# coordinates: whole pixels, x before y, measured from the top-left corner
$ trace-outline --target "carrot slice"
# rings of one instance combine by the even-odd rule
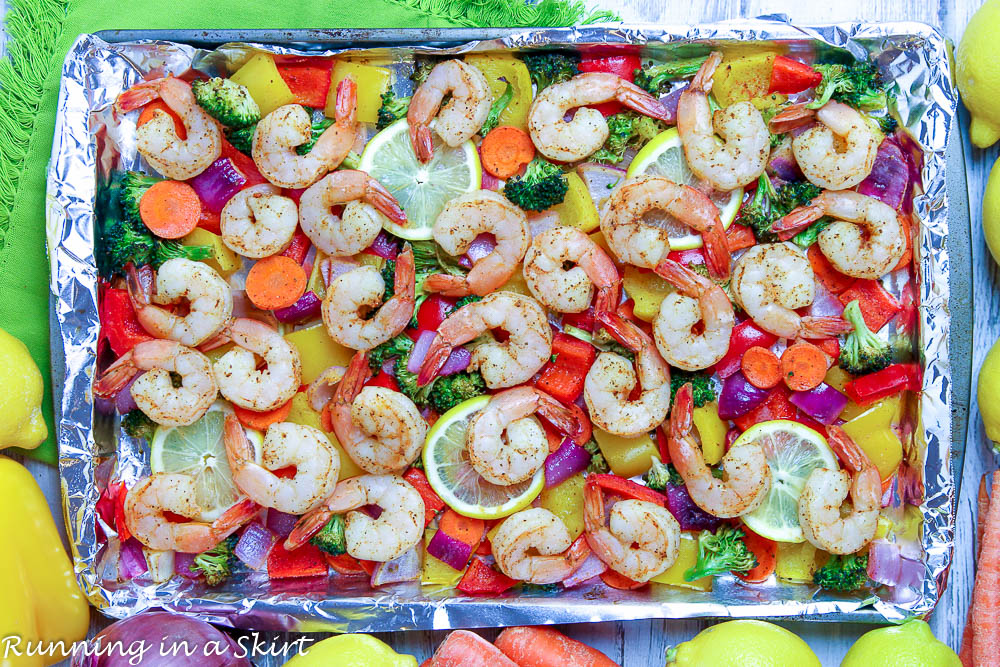
[[[775,353],[769,349],[759,346],[753,346],[746,350],[741,360],[741,369],[748,382],[759,389],[769,389],[775,387],[782,379],[781,362]]]
[[[505,629],[495,641],[495,645],[508,657],[519,665],[530,665],[534,667],[566,667],[570,665],[574,667],[617,667],[617,664],[600,651],[568,637],[554,628],[544,627],[514,627]]]
[[[439,520],[439,529],[447,535],[464,543],[474,548],[478,546],[485,532],[485,524],[483,520],[463,516],[448,508]]]
[[[774,570],[776,565],[777,543],[761,536],[743,526],[744,536],[743,540],[748,550],[754,554],[759,564],[745,573],[734,573],[740,578],[750,583],[761,582],[767,579]]]
[[[804,342],[798,342],[787,348],[781,358],[781,369],[786,386],[795,391],[808,391],[818,386],[823,380],[827,371],[826,357],[822,351],[814,345]]]
[[[501,179],[508,179],[515,175],[526,165],[531,161],[535,153],[534,145],[528,134],[518,128],[510,126],[500,126],[489,132],[483,140],[480,146],[480,151],[483,167],[492,175]]]
[[[264,431],[272,424],[283,422],[288,418],[292,405],[292,399],[284,404],[272,410],[264,412],[259,412],[246,409],[234,404],[233,407],[235,415],[241,424],[246,427],[260,431]]]
[[[198,195],[190,185],[179,181],[164,180],[154,184],[140,197],[139,210],[141,219],[151,232],[164,239],[176,239],[185,236],[195,229],[201,217],[202,206]]]
[[[308,278],[303,268],[292,258],[281,255],[274,255],[258,261],[250,270],[246,279],[246,294],[254,305],[263,310],[273,310],[291,306],[301,297],[305,290]]]
[[[144,106],[137,121],[137,127],[141,126],[153,119],[156,111],[162,111],[168,114],[173,120],[176,133],[179,139],[184,140],[187,138],[186,129],[180,117],[161,100],[158,99]]]
[[[1000,632],[998,632],[996,611],[1000,605],[1000,504],[996,497],[996,489],[1000,488],[1000,472],[993,472],[993,483],[994,495],[990,500],[978,562],[978,568],[974,583],[972,605],[973,626],[972,635],[972,664],[993,664],[1000,649]]]
[[[607,585],[620,590],[635,590],[644,587],[648,583],[635,581],[609,568],[599,575],[602,581]]]
[[[465,630],[455,630],[447,636],[434,653],[430,663],[434,667],[518,667],[517,663],[509,659],[495,646],[476,634]]]

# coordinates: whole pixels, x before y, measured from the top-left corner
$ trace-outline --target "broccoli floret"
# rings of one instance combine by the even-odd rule
[[[848,336],[840,352],[839,363],[844,370],[854,375],[862,375],[878,371],[887,367],[892,362],[892,349],[888,342],[882,340],[868,328],[865,322],[857,300],[853,300],[844,309],[843,318],[854,326],[854,330]]]
[[[868,555],[849,554],[844,556],[834,555],[820,568],[814,574],[813,579],[815,584],[827,590],[844,591],[856,590],[865,586],[868,581],[867,569],[868,563]]]
[[[579,72],[580,56],[576,53],[560,51],[549,51],[545,52],[524,54],[520,57],[528,70],[531,80],[535,84],[537,92],[550,85],[568,80]]]
[[[413,83],[417,86],[421,85],[427,78],[438,63],[434,60],[428,59],[419,59],[414,62],[414,70],[409,77]]]
[[[652,465],[650,469],[643,477],[645,482],[648,487],[658,491],[664,491],[669,484],[675,483],[672,473],[676,476],[676,470],[671,471],[672,466],[664,465],[657,456],[652,456],[651,461]]]
[[[677,392],[684,384],[691,383],[693,392],[693,402],[696,407],[700,407],[716,399],[716,392],[714,387],[711,382],[709,375],[698,371],[690,372],[677,369],[671,369],[671,406]]]
[[[477,302],[483,299],[482,297],[475,295],[469,295],[459,299],[456,303],[454,307],[455,310],[459,309],[471,303]]]
[[[422,386],[418,386],[416,373],[412,373],[407,369],[407,365],[409,358],[409,354],[397,357],[395,364],[395,378],[400,388],[400,391],[409,398],[419,407],[423,407],[428,405],[431,392],[438,378],[436,378],[426,385]]]
[[[561,168],[537,156],[529,163],[526,172],[523,176],[516,176],[507,181],[504,187],[504,194],[510,201],[524,210],[537,211],[542,211],[563,201],[568,190],[568,182]]]
[[[211,79],[192,82],[191,88],[197,103],[210,115],[225,126],[232,128],[240,128],[255,124],[260,120],[260,109],[245,86],[226,78],[216,77]]]
[[[591,461],[587,469],[587,473],[607,473],[610,469],[595,439],[591,438],[582,446],[586,451],[591,454]]]
[[[130,411],[121,418],[121,428],[131,437],[151,441],[157,426],[144,412],[137,408]]]
[[[381,95],[382,103],[377,115],[376,130],[382,130],[390,124],[406,116],[411,98],[409,97],[398,97],[391,89]]]
[[[368,352],[368,361],[371,369],[376,370],[380,368],[387,359],[402,356],[408,356],[413,346],[413,341],[405,334],[401,334],[375,347]]]
[[[816,242],[820,233],[831,224],[832,220],[825,217],[818,220],[802,231],[796,234],[791,240],[802,248],[808,248]]]
[[[252,143],[257,124],[254,124],[249,126],[229,131],[227,134],[227,139],[234,148],[244,154],[250,156],[252,153]]]
[[[590,157],[591,161],[606,163],[617,163],[623,161],[626,150],[630,147],[638,148],[653,138],[663,130],[662,124],[655,119],[633,112],[624,112],[610,116],[607,120],[609,135],[603,146]]]
[[[119,201],[126,220],[133,223],[141,223],[141,217],[139,207],[142,196],[155,184],[164,179],[133,171],[127,171],[120,180]]]
[[[513,98],[514,90],[510,82],[505,81],[506,85],[504,93],[493,102],[487,117],[480,130],[479,134],[484,137],[499,124],[499,118],[501,114],[507,107]]]
[[[686,78],[694,76],[705,62],[708,56],[675,60],[670,62],[655,64],[651,61],[641,68],[634,70],[634,83],[654,95],[658,95],[668,90],[672,80]]]
[[[484,379],[478,371],[462,372],[437,378],[434,382],[428,398],[429,406],[441,415],[459,404],[467,400],[483,394],[486,390]]]
[[[756,556],[747,547],[743,540],[744,534],[742,529],[723,525],[715,534],[705,529],[699,537],[698,548],[699,552],[696,564],[684,574],[685,580],[689,582],[708,576],[713,576],[727,572],[745,573],[758,565]]]
[[[818,64],[813,67],[823,75],[823,79],[816,88],[816,99],[808,104],[807,108],[818,109],[833,99],[862,110],[872,110],[886,108],[889,98],[886,85],[877,67],[870,61],[847,64]]]
[[[759,176],[757,188],[753,198],[741,208],[737,222],[752,228],[758,241],[764,243],[774,242],[778,240],[777,236],[771,229],[774,222],[783,217],[799,206],[807,205],[823,190],[807,181],[787,183],[776,190],[767,174]]]
[[[191,571],[203,574],[208,585],[213,587],[222,584],[231,576],[233,566],[237,559],[234,552],[238,539],[237,535],[232,535],[226,539],[220,542],[213,548],[199,554],[193,559],[193,563],[190,567]]]
[[[345,523],[342,515],[334,514],[330,519],[309,541],[309,543],[326,553],[332,556],[338,556],[346,553]]]
[[[898,126],[898,121],[893,117],[887,114],[886,115],[875,117],[875,121],[877,122],[882,133],[887,136],[892,134]]]

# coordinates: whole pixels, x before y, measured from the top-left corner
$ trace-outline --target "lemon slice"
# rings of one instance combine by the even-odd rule
[[[756,424],[739,436],[732,447],[753,441],[762,447],[771,469],[772,479],[771,487],[762,505],[741,518],[753,531],[766,538],[780,542],[799,543],[805,540],[798,518],[798,501],[806,481],[814,468],[839,469],[838,459],[824,437],[814,430],[796,422],[785,420],[774,420]]]
[[[383,217],[384,228],[391,233],[408,240],[430,240],[433,223],[447,202],[459,195],[480,189],[482,172],[478,153],[472,140],[453,148],[448,146],[432,131],[434,157],[425,165],[418,161],[412,149],[407,121],[402,119],[390,125],[373,137],[362,153],[359,168],[381,183],[399,202],[407,216],[407,226],[400,226]]]
[[[487,404],[490,396],[484,395],[466,401],[456,406],[440,417],[429,432],[423,450],[423,461],[425,473],[431,486],[446,504],[460,514],[474,518],[495,519],[510,515],[528,506],[540,493],[544,486],[544,469],[539,470],[530,480],[508,486],[495,485],[482,478],[471,465],[466,447],[466,432],[470,418]]]
[[[691,185],[697,180],[686,163],[679,134],[674,127],[659,134],[647,143],[635,156],[629,166],[626,174],[627,178],[640,175],[662,176],[676,183]],[[651,213],[644,216],[644,222],[666,228],[670,235],[672,250],[684,250],[701,247],[703,243],[700,234],[693,233],[691,229],[663,213]],[[719,209],[723,225],[727,230],[738,213],[743,195],[743,188],[724,193],[714,194],[711,198]]]
[[[216,403],[199,420],[188,426],[170,427],[158,426],[151,444],[150,464],[152,472],[180,473],[195,477],[197,495],[196,502],[203,511],[195,520],[212,522],[236,502],[241,495],[233,482],[231,470],[227,460],[223,439],[224,421],[231,410],[225,403]],[[261,457],[262,437],[257,431],[247,430],[248,437],[255,448],[255,459],[258,463]]]

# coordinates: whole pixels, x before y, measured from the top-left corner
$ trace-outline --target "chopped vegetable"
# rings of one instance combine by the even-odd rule
[[[822,381],[818,386],[810,390],[793,393],[789,400],[805,414],[825,425],[833,423],[842,413],[848,402],[847,397],[836,389]]]
[[[492,104],[486,119],[480,129],[480,135],[485,137],[488,133],[498,126],[501,113],[507,108],[514,96],[514,90],[510,82],[507,81],[504,93],[495,99]]]
[[[741,363],[742,373],[750,384],[761,389],[770,389],[777,385],[782,379],[781,362],[776,354],[768,348],[753,346],[744,353]]]
[[[121,176],[118,188],[120,206],[126,220],[136,224],[141,223],[140,202],[144,194],[154,185],[163,181],[164,179],[134,171],[128,171]]]
[[[242,153],[249,156],[252,152],[252,142],[256,128],[256,124],[250,126],[228,131],[226,134],[227,139],[232,146]]]
[[[863,405],[871,403],[904,390],[908,390],[916,392],[922,389],[921,371],[918,365],[913,363],[897,363],[876,372],[856,378],[846,385],[845,392],[856,404]]]
[[[853,375],[862,375],[878,371],[887,367],[892,362],[892,349],[888,342],[882,340],[869,329],[865,322],[860,309],[858,300],[851,300],[845,308],[843,315],[845,319],[854,325],[854,331],[849,334],[841,350],[839,360],[840,366]]]
[[[120,357],[130,351],[137,343],[153,339],[138,321],[133,304],[126,289],[106,288],[100,298],[99,317],[101,325],[100,334],[100,339],[106,339],[109,345],[116,356]]]
[[[755,424],[776,419],[795,419],[797,412],[796,408],[789,400],[791,392],[784,384],[780,384],[765,395],[763,402],[758,403],[755,407],[739,416],[731,418],[740,431],[745,431]],[[726,418],[723,409],[724,400],[720,399],[720,417]],[[753,387],[747,383],[747,387]]]
[[[742,529],[744,533],[743,542],[756,560],[757,564],[745,572],[735,572],[736,576],[745,581],[755,583],[764,581],[774,572],[776,567],[778,544],[774,541],[761,536],[744,526]]]
[[[552,353],[552,360],[546,363],[536,383],[537,387],[562,402],[568,404],[578,399],[582,393],[585,378],[596,358],[596,349],[588,343],[566,333],[558,332],[553,336]]]
[[[724,357],[716,363],[715,371],[723,380],[740,370],[743,355],[751,347],[757,346],[768,348],[775,344],[778,339],[775,335],[760,329],[750,318],[734,326],[731,335],[728,350]]]
[[[660,121],[632,111],[627,111],[615,114],[607,118],[609,135],[603,146],[589,157],[592,162],[617,164],[622,161],[628,148],[639,148],[665,129]]]
[[[629,478],[642,474],[650,468],[652,457],[658,455],[659,451],[655,440],[650,433],[644,432],[634,436],[624,436],[613,434],[598,428],[593,430],[592,434],[599,446],[605,461],[613,473],[622,477]]]
[[[495,639],[495,645],[509,658],[518,665],[537,667],[616,667],[617,663],[613,662],[603,653],[579,641],[570,638],[554,628],[548,627],[508,627]]]
[[[667,499],[664,495],[654,490],[627,479],[611,474],[591,474],[586,479],[587,485],[595,485],[610,493],[620,495],[626,498],[650,502],[665,507]]]
[[[215,77],[210,79],[192,81],[191,86],[196,102],[210,115],[226,127],[236,129],[243,128],[257,123],[261,117],[261,110],[246,87],[228,78]]]
[[[253,522],[246,526],[233,550],[234,555],[251,569],[259,570],[266,565],[267,557],[277,538],[272,532],[258,522]]]
[[[685,78],[693,77],[705,62],[708,56],[682,59],[656,64],[651,61],[644,66],[634,71],[634,83],[654,95],[664,94],[670,87],[672,81]]]
[[[803,230],[797,233],[792,237],[792,241],[797,245],[803,248],[808,248],[817,242],[819,234],[831,224],[833,220],[821,219],[811,224]]]
[[[852,301],[857,301],[865,323],[871,331],[878,331],[901,310],[902,306],[898,300],[886,291],[878,280],[857,279],[850,287],[839,294],[838,298],[845,306]]]
[[[328,574],[327,562],[322,551],[308,542],[291,551],[286,550],[282,541],[278,541],[271,550],[268,557],[267,570],[268,577],[272,580],[286,578],[324,576]]]
[[[824,589],[838,591],[851,591],[859,589],[865,586],[869,579],[867,571],[868,565],[868,555],[849,554],[847,555],[832,555],[826,563],[814,573],[813,578],[814,583]]]
[[[597,72],[613,74],[628,82],[633,82],[634,72],[641,67],[641,61],[638,55],[626,53],[614,53],[606,55],[585,55],[581,58],[579,68],[580,72]],[[602,103],[587,105],[596,110],[606,117],[619,113],[624,109],[623,104],[615,99]]]
[[[768,400],[770,393],[765,389],[761,389],[749,383],[741,372],[736,372],[725,379],[719,399],[719,406],[718,411],[720,419],[737,419],[749,413]]]
[[[412,82],[418,87],[425,81],[438,62],[434,60],[426,58],[421,58],[414,61],[414,70],[409,77]]]
[[[304,292],[308,278],[303,268],[291,258],[280,255],[274,255],[257,261],[246,276],[246,295],[254,305],[263,310],[268,310],[285,308],[294,304]]]
[[[781,357],[781,372],[786,385],[794,391],[808,391],[818,386],[823,380],[827,371],[827,359],[825,354],[816,346],[804,341],[793,344],[785,350]]]
[[[295,96],[280,75],[271,54],[265,53],[258,53],[246,61],[230,78],[235,83],[241,84],[247,88],[259,107],[261,116],[265,116],[278,107],[295,101]]]
[[[381,95],[382,104],[378,111],[376,126],[376,130],[381,130],[397,120],[406,117],[411,99],[410,97],[399,97],[390,89]]]
[[[464,593],[471,595],[483,594],[488,595],[498,595],[518,584],[518,580],[508,577],[486,563],[482,558],[474,557],[465,573],[456,588]]]
[[[888,105],[889,98],[886,85],[875,63],[865,61],[848,64],[818,64],[814,67],[822,76],[822,80],[817,87],[815,100],[807,104],[807,108],[817,109],[824,106],[831,98],[862,110],[884,109]]]
[[[681,484],[671,482],[666,488],[667,508],[677,520],[682,531],[699,530],[715,531],[720,525],[722,520],[706,512],[696,505],[690,495],[685,484],[681,480]]]
[[[204,574],[207,585],[215,587],[223,583],[231,576],[232,566],[238,561],[233,551],[239,539],[236,535],[232,535],[221,541],[214,547],[197,555],[190,570]]]
[[[735,222],[752,228],[759,242],[766,243],[778,241],[778,237],[772,230],[773,223],[798,207],[807,205],[822,192],[821,188],[807,181],[787,183],[776,189],[766,173],[759,177],[756,191],[752,199],[744,203]]]
[[[535,155],[535,148],[530,136],[521,129],[509,126],[502,126],[494,129],[485,135],[480,147],[480,151],[483,168],[492,175],[500,179],[508,179],[516,175],[527,165],[531,162]]]
[[[551,453],[546,459],[544,464],[545,474],[545,487],[552,487],[560,484],[577,473],[586,469],[590,465],[591,455],[587,450],[573,443],[572,438],[566,437],[556,451]]]
[[[758,564],[757,558],[747,547],[744,541],[744,531],[740,528],[724,525],[714,533],[706,530],[700,534],[698,547],[699,551],[697,564],[685,573],[685,580],[692,581],[707,576],[713,576],[729,572],[746,573]]]
[[[848,288],[855,282],[854,278],[845,275],[837,271],[821,251],[819,247],[814,245],[809,248],[807,255],[816,278],[820,281],[827,290],[834,294],[839,294]]]
[[[319,531],[310,538],[309,543],[326,553],[332,556],[338,556],[346,553],[345,522],[342,515],[334,514],[330,519]]]
[[[524,175],[514,177],[505,184],[503,193],[511,202],[525,210],[536,211],[544,210],[563,201],[568,190],[568,182],[561,168],[537,156],[529,164]]]
[[[333,58],[284,56],[276,58],[276,67],[280,76],[294,96],[294,102],[308,107],[321,108],[327,103],[328,95],[333,81],[331,73],[334,63]]]
[[[187,134],[186,129],[179,115],[175,112],[160,99],[156,99],[143,107],[139,117],[136,122],[136,126],[140,127],[154,118],[157,112],[163,112],[169,115],[173,121],[175,131],[179,139],[184,140],[187,138]]]
[[[486,386],[481,374],[477,371],[461,372],[446,376],[439,377],[434,381],[429,394],[428,403],[437,413],[442,414],[459,404],[486,392]]]
[[[426,546],[426,553],[459,572],[465,569],[473,550],[472,546],[461,540],[446,533],[444,529],[440,528]]]
[[[607,473],[610,469],[596,440],[593,438],[584,443],[583,448],[591,454],[591,461],[587,469],[587,473]]]
[[[649,488],[659,491],[665,492],[670,484],[679,484],[683,486],[684,482],[673,466],[662,463],[659,458],[654,456],[652,459],[652,465],[648,472],[643,476],[643,480]]]
[[[692,387],[693,401],[695,407],[701,407],[710,402],[714,401],[716,397],[716,392],[710,376],[704,372],[694,371],[690,372],[672,368],[671,373],[671,406],[677,392],[684,384],[690,383]]]
[[[395,358],[407,356],[412,349],[413,345],[413,340],[405,334],[400,334],[395,337],[371,349],[368,353],[368,360],[370,368],[376,371],[382,367],[385,361],[391,358]]]
[[[195,229],[201,216],[201,202],[195,190],[189,184],[178,181],[165,180],[154,184],[143,194],[139,202],[139,211],[142,221],[153,234],[163,239],[178,239],[188,234]]]
[[[157,426],[143,411],[137,408],[130,411],[121,418],[121,427],[130,437],[142,439],[151,442]]]
[[[768,93],[775,92],[783,94],[791,94],[798,93],[819,85],[823,78],[822,74],[806,64],[784,56],[777,56],[773,61]]]
[[[413,466],[403,474],[403,478],[418,491],[424,503],[425,511],[425,527],[430,523],[439,511],[443,510],[446,506],[443,501],[431,487],[424,473]],[[418,457],[417,462],[421,461]]]
[[[516,663],[512,662],[505,656],[495,646],[476,634],[465,630],[456,630],[451,632],[439,646],[431,658],[426,664],[430,666],[443,667],[456,667],[460,665],[464,667],[517,667]]]
[[[536,90],[540,91],[547,86],[569,80],[579,72],[580,56],[574,52],[562,51],[549,51],[524,54],[521,58],[527,68],[532,81],[536,85]]]

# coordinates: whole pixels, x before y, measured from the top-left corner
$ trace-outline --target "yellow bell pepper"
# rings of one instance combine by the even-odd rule
[[[421,585],[438,585],[447,588],[455,588],[463,576],[463,571],[458,571],[426,552],[426,547],[437,532],[437,528],[429,528],[425,530],[425,550],[421,576]]]
[[[561,225],[574,227],[586,233],[594,231],[599,225],[599,215],[588,189],[581,177],[574,171],[565,174],[569,186],[563,202],[551,208],[558,214]]]
[[[625,437],[612,434],[595,427],[593,431],[593,436],[597,443],[605,460],[616,475],[627,478],[642,474],[649,470],[652,464],[651,460],[653,456],[659,456],[659,452],[654,439],[650,434],[644,433],[634,437]]]
[[[330,442],[339,453],[340,465],[339,479],[345,479],[364,474],[363,470],[348,456],[334,434],[323,429],[321,415],[310,406],[305,392],[299,392],[293,397],[290,410],[286,422],[313,427],[322,431]]]
[[[584,530],[583,510],[583,502],[585,481],[582,474],[576,474],[554,487],[544,489],[539,497],[540,505],[560,518],[566,526],[571,538],[575,540]]]
[[[725,452],[725,441],[729,425],[718,417],[718,406],[715,401],[693,409],[692,419],[701,441],[702,452],[706,463],[713,466],[720,461]]]
[[[381,96],[389,87],[391,73],[390,69],[344,60],[337,60],[332,70],[330,87],[324,112],[327,117],[333,118],[335,114],[337,89],[341,81],[348,76],[352,77],[357,86],[357,121],[367,123],[375,123],[382,103]]]
[[[796,583],[811,583],[817,567],[817,548],[807,541],[800,543],[792,543],[778,542],[775,567],[776,576],[783,580]]]
[[[842,428],[866,454],[878,470],[882,479],[888,479],[901,463],[903,454],[901,441],[892,427],[893,423],[898,417],[900,407],[901,395],[895,395],[879,401],[857,416],[844,423]]]
[[[307,642],[303,642],[303,650],[285,664],[291,667],[323,667],[334,665],[341,667],[417,667],[417,659],[411,656],[398,654],[385,643],[367,634],[344,634],[325,639],[311,646]]]
[[[258,104],[262,117],[279,107],[294,102],[295,96],[281,77],[270,54],[261,53],[251,57],[244,65],[231,76],[231,80],[246,87],[254,100]]]
[[[662,573],[651,579],[652,582],[704,591],[711,591],[713,577],[708,576],[689,582],[684,579],[685,572],[694,567],[698,559],[698,536],[687,531],[682,531],[680,535],[678,555],[677,559],[672,566]]]
[[[519,266],[510,277],[507,282],[502,285],[498,290],[516,293],[534,298],[524,278],[521,266]]]
[[[63,641],[68,650],[73,642],[85,639],[89,624],[88,605],[76,582],[72,565],[63,547],[49,509],[41,490],[27,469],[11,459],[0,456],[0,495],[5,511],[0,514],[0,531],[5,537],[5,543],[0,552],[0,641],[5,650],[0,653],[0,667],[31,667],[52,664],[65,658],[56,651],[52,656],[18,655],[13,654],[43,641],[43,649],[50,643]]]
[[[842,393],[846,394],[846,385],[854,377],[836,365],[829,369],[823,381]],[[866,411],[869,407],[861,407],[848,398],[848,403],[838,416],[845,421],[850,420]]]
[[[674,291],[672,286],[653,272],[649,271],[642,271],[628,264],[624,269],[623,282],[623,288],[628,297],[634,300],[634,313],[637,318],[647,322],[652,322],[658,313],[661,304],[667,295]]]
[[[507,107],[500,113],[498,125],[513,126],[523,130],[527,130],[527,114],[532,101],[532,84],[527,68],[521,60],[511,55],[503,54],[474,54],[466,57],[465,61],[480,70],[486,78],[494,99],[498,99],[504,94],[508,81],[513,89],[513,96]]]
[[[180,240],[181,244],[187,246],[197,246],[201,245],[208,246],[212,253],[210,257],[202,261],[217,271],[223,278],[227,278],[242,268],[242,259],[225,245],[221,237],[202,228],[198,227]]]
[[[773,64],[776,54],[769,52],[761,52],[731,59],[725,58],[713,76],[712,92],[720,105],[726,107],[736,102],[749,100],[767,95]]]
[[[322,274],[321,266],[323,261],[327,256],[325,253],[317,249],[317,251],[306,287],[306,292],[311,291],[321,300],[325,298],[326,292],[326,288]]]
[[[302,384],[310,384],[325,370],[331,366],[347,366],[355,352],[331,340],[323,323],[317,325],[288,333],[284,337],[298,349],[302,367]]]

